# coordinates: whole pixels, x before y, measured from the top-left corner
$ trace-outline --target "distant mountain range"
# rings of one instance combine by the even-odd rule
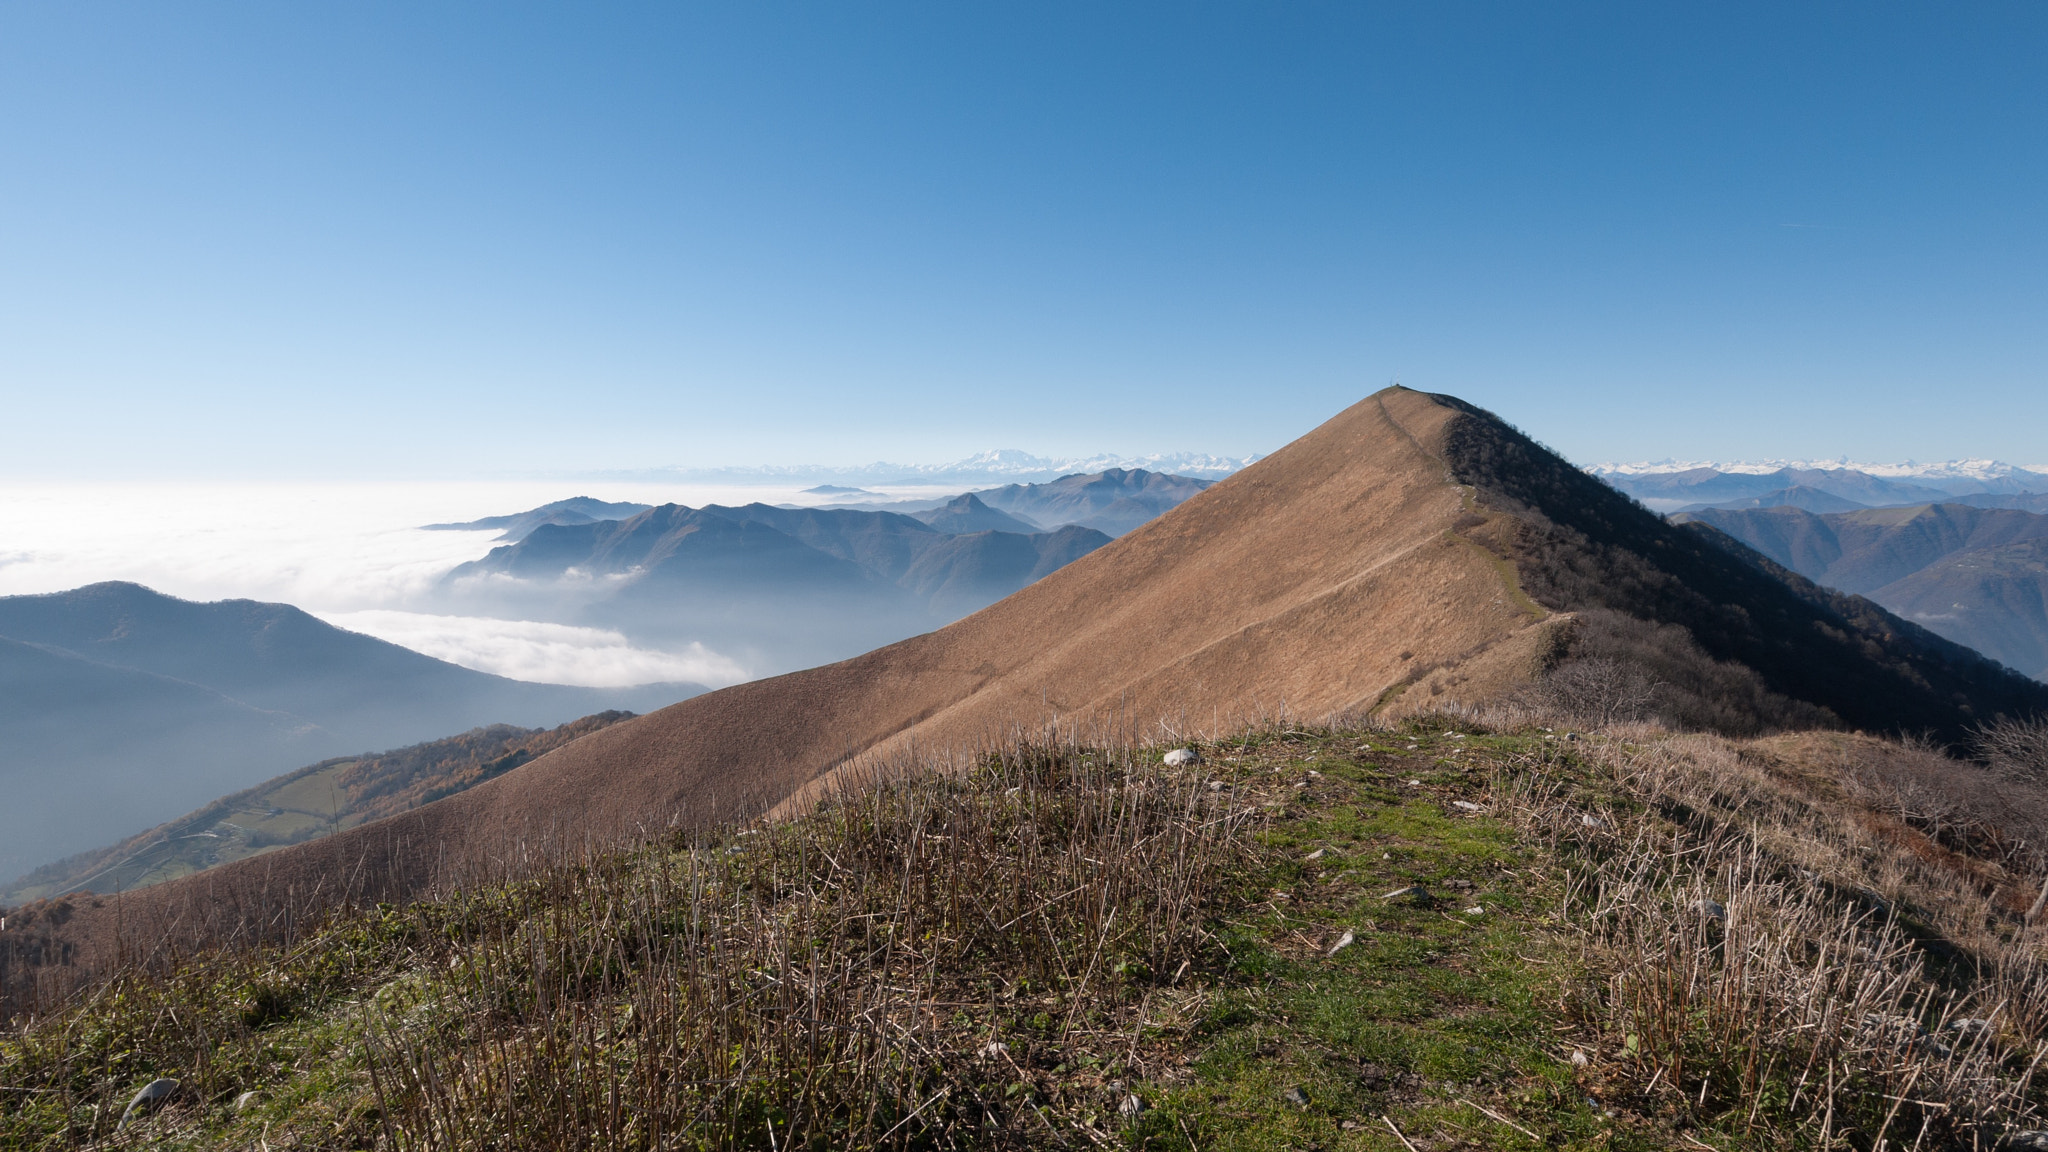
[[[1828,460],[1698,461],[1665,461],[1603,464],[1587,469],[1597,475],[1654,475],[1709,470],[1730,474],[1767,474],[1785,470],[1804,471],[1855,471],[1874,476],[1935,484],[1998,484],[2015,478],[2022,482],[2048,474],[2048,465],[2025,467],[1990,459],[1970,459],[1923,463],[1910,460],[1902,463],[1856,462],[1841,458]]]
[[[1589,471],[1654,510],[1717,528],[1782,565],[1829,587],[1859,593],[1951,640],[1966,644],[2040,680],[2048,678],[2048,544],[2048,471],[1980,460],[1890,465],[1801,462],[1606,465]]]
[[[933,499],[895,499],[861,488],[827,484],[805,489],[805,494],[833,497],[824,507],[909,514],[948,533],[989,530],[1033,533],[1077,523],[1115,537],[1167,511],[1212,484],[1212,480],[1133,469],[1111,468],[1094,473],[1070,474],[1046,483],[1015,483]],[[654,506],[629,502],[609,502],[579,495],[522,512],[484,517],[472,521],[422,525],[428,531],[500,530],[499,541],[517,542],[542,525],[572,526],[628,518]],[[983,505],[998,510],[997,516],[978,512],[979,520],[939,519],[948,505],[970,511]]]
[[[942,625],[994,602],[1110,541],[1102,532],[1074,525],[1042,533],[968,495],[919,518],[892,512],[839,509],[663,505],[624,520],[538,527],[522,540],[448,573],[444,593],[472,605],[567,623],[606,626],[655,643],[700,641],[760,671],[781,671],[829,661]],[[998,531],[991,523],[1026,529]]]
[[[461,526],[503,529],[508,545],[447,574],[435,602],[450,611],[611,628],[653,645],[701,641],[762,675],[827,662],[943,625],[993,603],[1198,494],[1211,480],[1114,467],[1040,484],[1012,484],[937,500],[834,503],[825,507],[663,505],[620,518],[594,519],[600,502],[581,497]],[[810,494],[859,499],[868,491],[825,484]]]
[[[700,684],[598,689],[527,683],[481,673],[333,626],[289,605],[242,600],[198,603],[176,599],[131,583],[104,583],[56,594],[0,597],[0,824],[0,875],[11,875],[157,823],[170,815],[320,757],[441,736],[490,723],[554,724],[611,708],[647,711],[702,692]]]
[[[580,496],[549,503],[522,513],[487,517],[467,522],[430,524],[422,526],[426,530],[446,530],[469,531],[499,529],[504,531],[498,539],[512,541],[522,539],[535,528],[545,524],[568,525],[585,524],[604,519],[620,519],[648,510],[652,505],[626,502],[608,502],[589,497]]]
[[[1674,521],[1709,524],[1782,565],[1826,586],[1863,595],[1901,616],[2041,680],[2048,680],[2048,515],[2014,508],[1989,508],[1950,502],[1909,507],[1820,512],[1789,506],[1742,509],[1702,509],[1675,515]]]
[[[292,606],[239,600],[204,604],[179,600],[134,584],[108,583],[57,594],[0,598],[0,863],[1,878],[118,838],[300,764],[497,724],[550,725],[609,710],[651,711],[705,690],[683,683],[604,689],[528,683],[482,673],[332,626]],[[844,508],[659,506],[575,497],[521,512],[432,528],[498,531],[505,545],[449,574],[435,594],[439,605],[464,614],[605,626],[657,644],[703,642],[737,658],[757,675],[821,663],[932,629],[984,607],[1109,542],[1109,534],[1071,521],[1093,520],[1123,532],[1206,487],[1208,481],[1130,470],[1112,470],[953,498],[912,514]]]
[[[1113,468],[1094,473],[1072,475],[1044,484],[1011,484],[973,494],[988,505],[1047,528],[1070,524],[1095,529],[1115,538],[1179,505],[1212,484],[1213,480],[1134,469]]]
[[[324,836],[415,808],[482,783],[586,734],[632,717],[633,713],[609,710],[548,730],[497,724],[383,753],[326,759],[212,802],[184,816],[102,848],[79,853],[39,868],[0,889],[0,908],[81,890],[103,893],[126,891]]]
[[[857,466],[804,465],[706,468],[662,468],[600,473],[591,476],[608,480],[658,480],[715,483],[799,483],[825,486],[960,485],[1047,482],[1074,475],[1095,474],[1111,470],[1136,470],[1213,480],[1228,476],[1261,458],[1258,454],[1237,458],[1195,453],[1154,454],[1139,456],[1045,457],[1014,449],[990,450],[947,464],[923,465],[880,462]]]
[[[962,494],[1017,518],[1034,531],[1076,524],[1115,537],[1157,517],[1211,485],[1215,481],[1136,469],[1111,468],[1098,473],[1069,475],[1047,483],[1011,484]],[[922,517],[950,502],[948,498],[859,501],[853,497],[875,495],[864,490],[821,486],[806,492],[844,497],[827,506],[873,511],[892,511]]]
[[[1965,461],[1931,465],[1849,465],[1845,463],[1775,462],[1760,464],[1653,464],[1603,465],[1588,471],[1658,512],[1673,512],[1705,507],[1746,507],[1799,506],[1814,511],[1846,511],[1825,498],[1857,507],[1907,506],[1963,498],[1968,502],[2048,493],[2048,471],[2021,468],[1993,461]]]

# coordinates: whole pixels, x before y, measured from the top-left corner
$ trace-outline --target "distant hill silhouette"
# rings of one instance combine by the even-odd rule
[[[1680,517],[1708,523],[1812,580],[1849,592],[1872,593],[1947,556],[1965,551],[2048,537],[2048,515],[2008,509],[1987,509],[1948,503],[1821,514],[1786,508],[1735,511],[1705,510]]]
[[[946,534],[913,516],[892,512],[826,508],[791,509],[757,503],[734,507],[710,505],[702,511],[736,521],[760,524],[774,529],[823,552],[856,565],[891,583],[900,579],[919,554],[941,543]]]
[[[1970,494],[1952,498],[1949,502],[1975,507],[2013,509],[2048,514],[2048,492],[2014,494]]]
[[[481,783],[588,733],[632,716],[629,712],[608,711],[547,730],[494,724],[447,738],[372,755],[331,758],[273,778],[115,844],[47,864],[0,890],[0,907],[77,891],[119,892],[169,880],[409,810]]]
[[[986,606],[1096,550],[1109,541],[1101,532],[1070,524],[1055,531],[1028,535],[999,531],[986,531],[950,537],[920,553],[900,580],[937,614],[952,619]]]
[[[986,505],[1048,527],[1077,524],[1117,537],[1165,513],[1215,482],[1137,469],[1114,468],[1098,473],[1074,475],[1039,484],[1013,484],[974,493]]]
[[[1724,501],[1717,504],[1691,505],[1679,510],[1687,512],[1711,509],[1735,509],[1792,507],[1814,512],[1836,512],[1862,509],[1865,505],[1816,488],[1794,486],[1753,497]]]
[[[571,525],[591,523],[600,520],[625,518],[647,510],[651,505],[626,502],[610,502],[581,496],[553,502],[520,513],[492,516],[466,522],[422,525],[426,530],[478,530],[503,529],[500,540],[518,541],[540,525]]]
[[[2048,572],[2039,543],[2048,540],[2048,515],[2015,509],[1941,503],[1921,506],[1816,514],[1797,509],[1703,510],[1675,518],[1709,524],[1785,566],[1823,585],[1861,594],[1938,633],[2041,679],[2048,679]]]
[[[938,508],[912,514],[915,518],[941,532],[958,535],[988,531],[1016,533],[1027,535],[1042,531],[1042,525],[990,508],[971,492],[955,498]]]
[[[759,668],[778,670],[835,658],[933,628],[999,599],[1109,540],[1098,531],[1076,528],[1055,533],[976,532],[958,536],[899,513],[827,508],[784,508],[758,503],[740,507],[663,505],[623,521],[543,526],[526,538],[450,572],[443,585],[454,596],[515,598],[525,613],[559,611],[566,600],[573,623],[601,624],[662,642],[701,641]],[[985,507],[958,502],[950,523],[1012,519]]]
[[[1123,534],[1177,506],[1216,481],[1138,469],[1112,468],[1102,472],[1074,474],[1039,483],[1017,483],[965,493],[990,507],[1023,520],[1038,530],[1076,524],[1098,530],[1112,537]],[[848,507],[921,516],[938,510],[947,500],[906,500],[893,502],[853,504]]]
[[[1796,487],[1823,493],[1866,507],[1919,504],[1949,498],[1948,490],[1927,484],[1883,478],[1853,469],[1803,469],[1785,468],[1766,473],[1722,472],[1710,467],[1674,472],[1607,475],[1604,479],[1607,484],[1665,511],[1683,505],[1718,505],[1761,498]]]
[[[166,815],[332,749],[334,737],[303,717],[259,708],[197,684],[131,668],[114,667],[57,649],[0,638],[0,807],[0,874],[13,875],[43,862],[158,822]]]
[[[1953,553],[1872,593],[1872,598],[1901,615],[2043,681],[2048,681],[2048,539],[2038,539]]]
[[[12,687],[0,705],[0,767],[9,803],[0,806],[0,871],[9,875],[122,835],[311,759],[367,747],[386,747],[496,722],[553,724],[614,707],[653,709],[704,690],[694,683],[601,689],[527,683],[481,673],[331,625],[288,605],[242,600],[199,603],[169,597],[135,584],[112,582],[46,595],[0,597],[0,661]]]

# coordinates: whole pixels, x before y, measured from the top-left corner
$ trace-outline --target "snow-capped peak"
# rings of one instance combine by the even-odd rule
[[[1690,461],[1672,460],[1604,463],[1587,469],[1595,475],[1654,475],[1708,469],[1727,474],[1761,475],[1788,469],[1799,470],[1852,471],[1890,479],[1968,480],[1989,481],[2011,477],[2021,473],[2048,474],[2048,465],[2022,467],[1991,459],[1964,459],[1925,463],[1910,460],[1896,463],[1858,462],[1842,457],[1830,460]]]

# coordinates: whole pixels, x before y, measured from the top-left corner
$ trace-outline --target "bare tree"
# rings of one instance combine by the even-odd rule
[[[1978,752],[1998,775],[2006,779],[2048,785],[2048,717],[2037,716],[2024,719],[2003,718],[1974,730]]]
[[[1641,720],[1649,713],[1655,696],[1656,682],[1637,667],[1604,657],[1571,660],[1557,666],[1543,680],[1542,693],[1548,705],[1592,727]]]

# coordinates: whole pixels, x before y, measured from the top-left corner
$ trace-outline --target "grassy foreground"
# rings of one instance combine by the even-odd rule
[[[908,775],[792,822],[635,850],[433,902],[350,911],[288,949],[197,958],[173,973],[133,974],[0,1036],[0,1147],[722,1148],[1023,1147],[1178,1149],[1990,1148],[2037,1121],[2044,1097],[2033,1081],[2048,1013],[2036,942],[1995,893],[2018,859],[1960,856],[1860,794],[1719,740],[1649,734],[1581,740],[1536,728],[1497,733],[1440,717],[1394,729],[1260,731],[1201,747],[1204,764],[1169,769],[1154,750],[1018,746],[954,775]],[[129,1097],[157,1076],[181,1081],[163,1108],[119,1128]],[[1928,844],[1917,871],[1875,861]],[[1972,902],[1957,895],[1957,876],[1994,879]]]

